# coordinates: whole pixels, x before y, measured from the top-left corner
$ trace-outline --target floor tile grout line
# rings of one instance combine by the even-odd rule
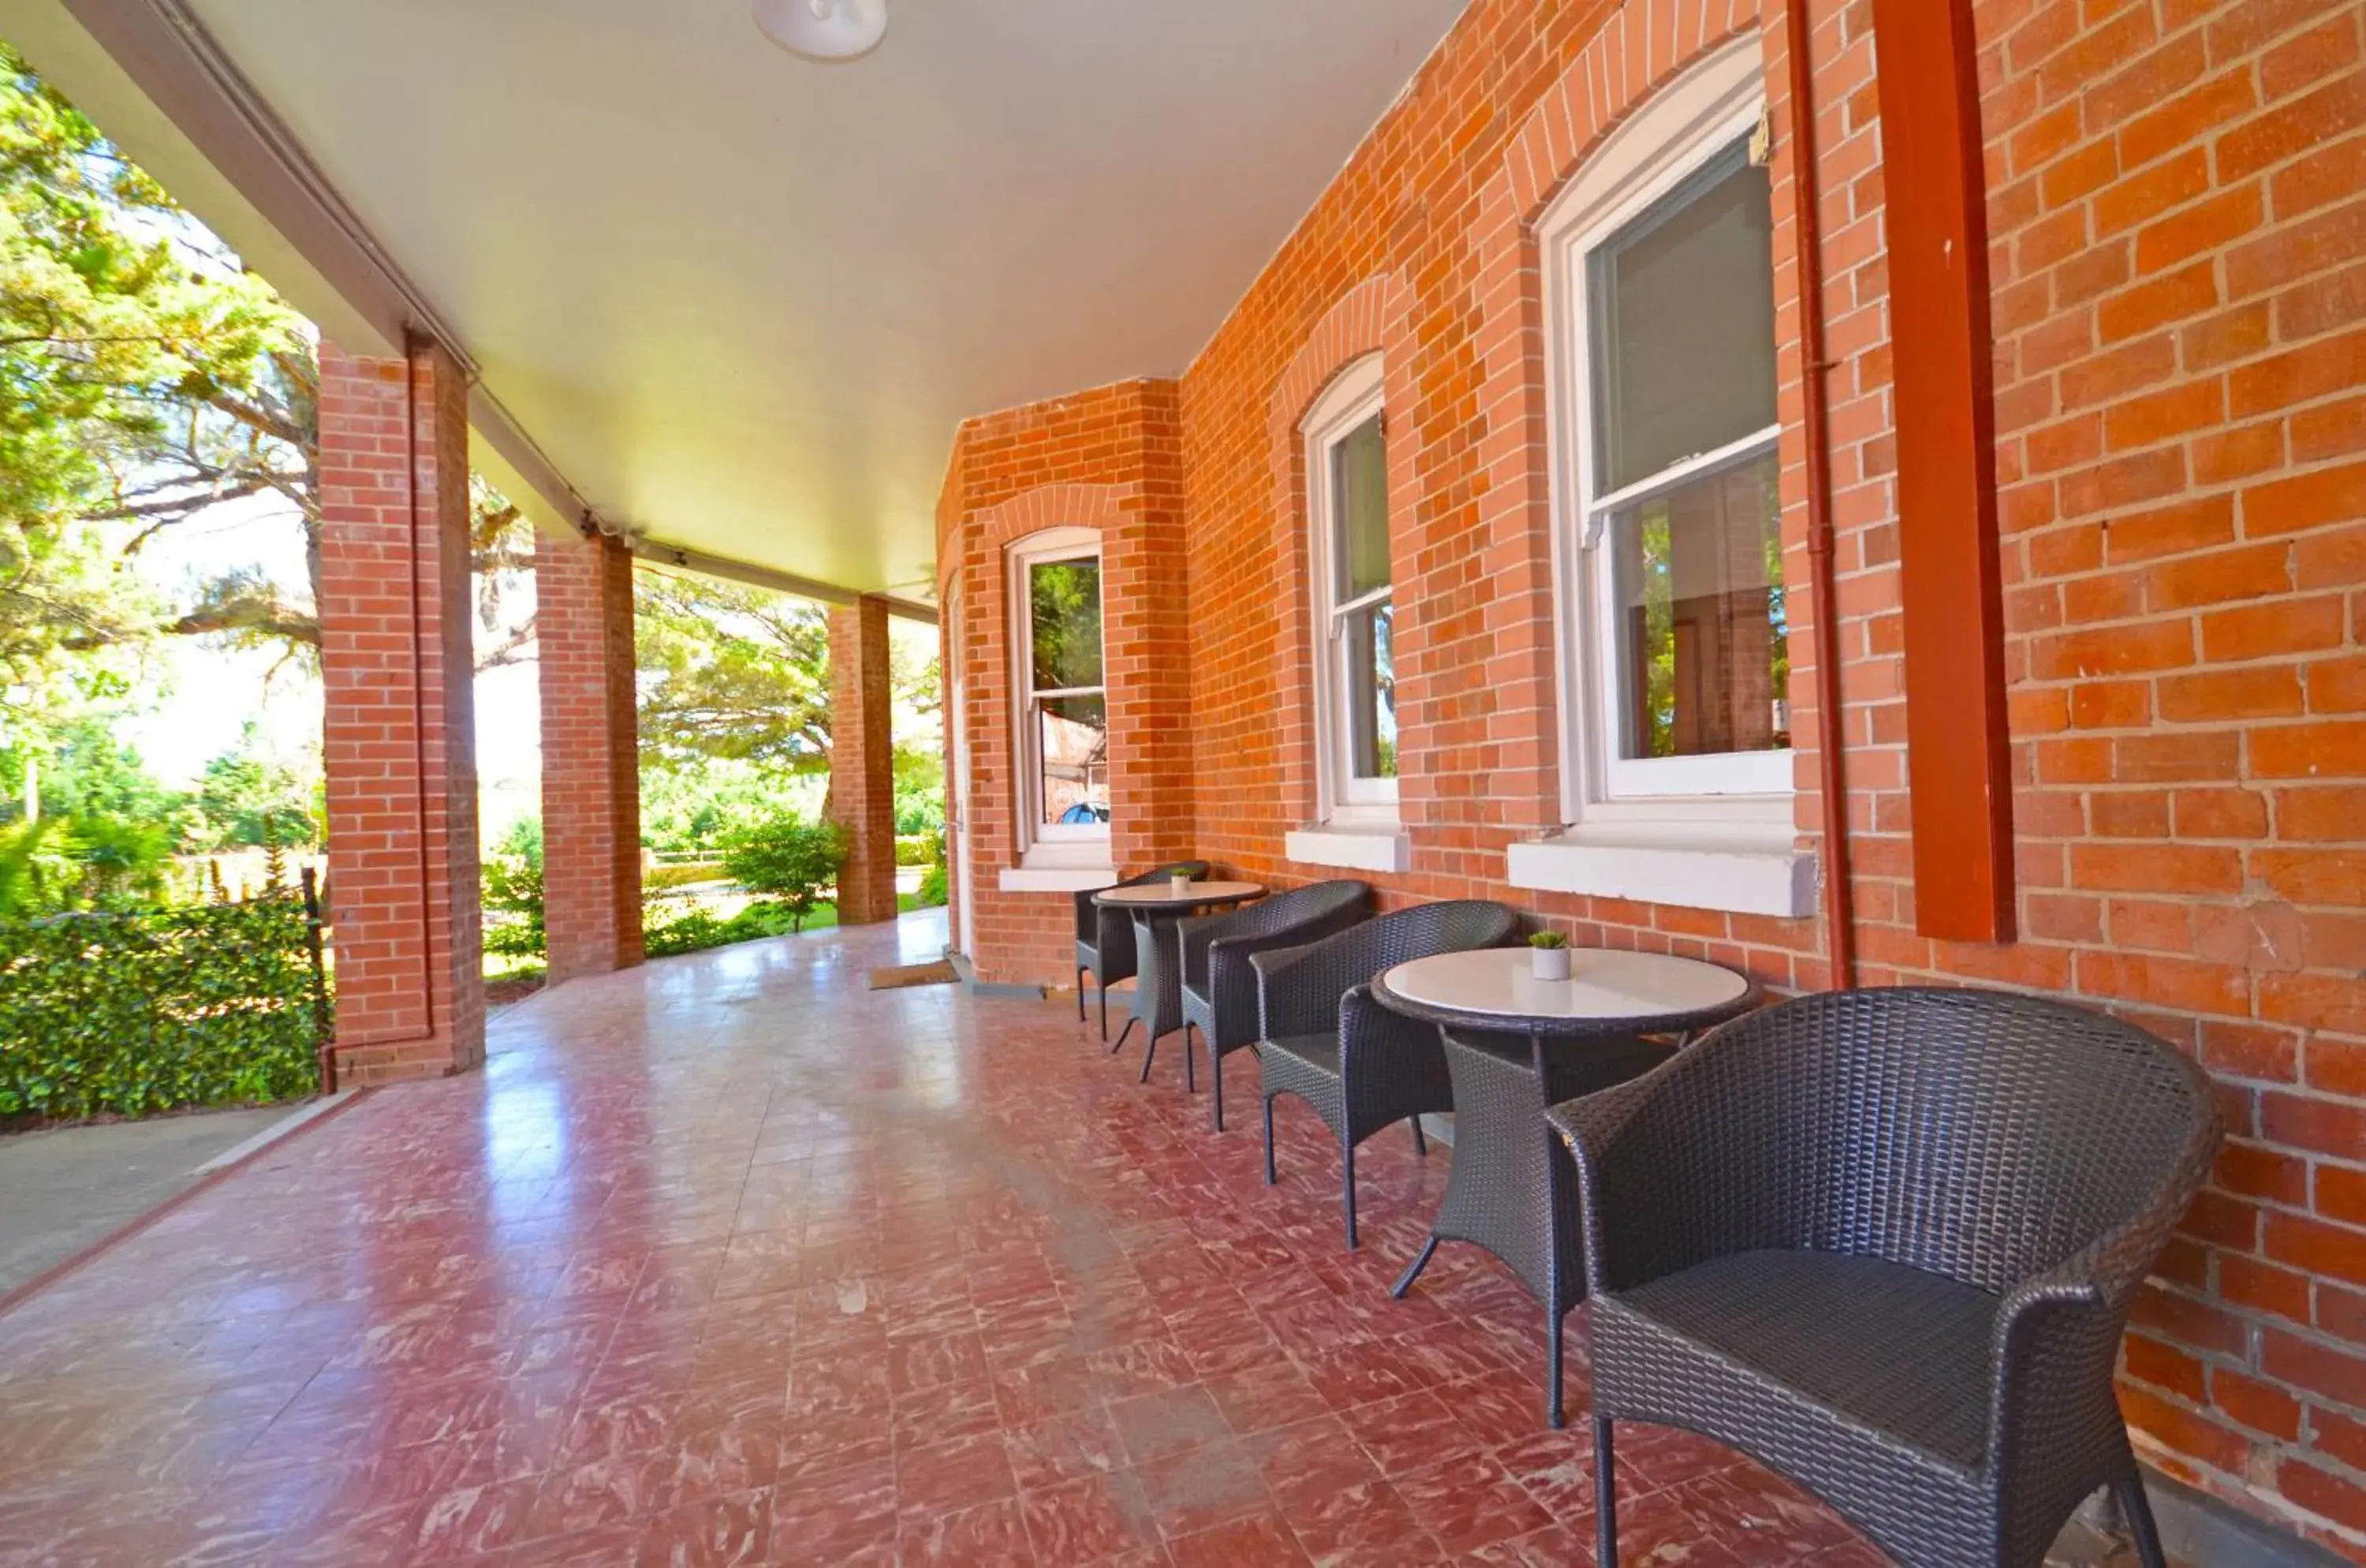
[[[261,1157],[285,1146],[331,1122],[375,1093],[375,1089],[366,1087],[352,1092],[321,1113],[307,1117],[301,1124],[229,1162],[214,1168],[181,1191],[0,1295],[0,1318],[4,1318],[43,1291],[123,1242],[132,1239],[173,1213],[256,1163]]]

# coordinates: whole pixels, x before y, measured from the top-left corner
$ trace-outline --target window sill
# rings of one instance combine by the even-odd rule
[[[1328,823],[1290,831],[1286,836],[1285,853],[1293,862],[1331,867],[1389,873],[1404,872],[1411,868],[1410,840],[1397,823],[1374,821],[1364,823]]]
[[[1121,880],[1112,865],[1065,863],[1004,867],[999,871],[998,888],[1004,892],[1034,893],[1068,893],[1109,887]]]
[[[1814,913],[1817,889],[1817,856],[1797,847],[1790,824],[1705,822],[1639,825],[1582,825],[1547,840],[1512,844],[1506,852],[1507,879],[1514,886],[1782,918],[1801,918]]]

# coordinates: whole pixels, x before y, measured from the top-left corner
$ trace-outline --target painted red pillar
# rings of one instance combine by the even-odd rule
[[[1915,924],[1920,935],[1960,942],[2011,943],[2016,935],[2011,753],[2004,669],[2001,567],[1999,554],[1992,342],[1977,48],[1968,0],[1876,0],[1872,11],[1878,77],[1892,339],[1912,348],[1895,356],[1896,466]]]
[[[341,1083],[356,1085],[453,1073],[480,1065],[485,1046],[473,716],[467,398],[464,375],[443,350],[422,345],[407,359],[361,359],[320,344],[320,605],[329,824],[328,886],[336,983],[335,1045]]]
[[[603,536],[554,537],[537,537],[535,565],[541,728],[545,907],[549,983],[630,967],[643,961],[632,557],[623,541]]]
[[[839,874],[838,908],[842,925],[887,921],[896,917],[890,652],[885,602],[876,596],[864,596],[852,605],[832,610],[828,620],[832,686],[831,792],[833,816],[847,834],[848,856]]]

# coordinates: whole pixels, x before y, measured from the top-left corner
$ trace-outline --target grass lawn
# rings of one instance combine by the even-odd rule
[[[542,956],[485,953],[483,974],[489,985],[501,986],[512,998],[528,993],[545,975],[546,966]],[[838,913],[834,903],[818,903],[803,921],[801,935],[838,925]],[[899,913],[907,913],[929,907],[921,904],[915,893],[899,892],[897,901]]]

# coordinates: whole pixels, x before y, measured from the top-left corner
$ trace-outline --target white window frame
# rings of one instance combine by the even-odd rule
[[[1546,288],[1549,468],[1564,820],[1570,823],[1790,822],[1795,754],[1789,750],[1675,758],[1628,759],[1619,756],[1620,704],[1616,592],[1601,518],[1696,476],[1774,449],[1780,424],[1755,431],[1717,451],[1697,455],[1614,494],[1594,497],[1586,267],[1588,254],[1649,207],[1757,127],[1766,110],[1760,48],[1753,37],[1728,46],[1664,89],[1594,153],[1537,225]]]
[[[1324,824],[1392,830],[1399,818],[1399,780],[1360,778],[1354,773],[1346,700],[1347,642],[1342,632],[1346,615],[1383,599],[1395,603],[1394,558],[1389,587],[1342,603],[1336,599],[1337,521],[1332,511],[1332,451],[1345,438],[1376,415],[1381,417],[1384,446],[1386,435],[1383,360],[1376,352],[1360,358],[1337,374],[1300,423],[1305,453],[1310,616],[1313,648],[1319,821]]]
[[[1037,691],[1032,685],[1032,632],[1031,571],[1035,565],[1090,559],[1098,567],[1102,564],[1102,540],[1098,529],[1071,526],[1039,531],[1012,543],[1006,550],[1012,705],[1012,753],[1016,762],[1017,846],[1024,867],[1036,868],[1070,864],[1100,868],[1110,863],[1110,828],[1108,822],[1085,826],[1042,822],[1040,739],[1031,719],[1036,700],[1047,696],[1097,694],[1109,700],[1106,596],[1103,592],[1102,649],[1103,682],[1100,686]],[[1111,812],[1115,813],[1113,777]]]

